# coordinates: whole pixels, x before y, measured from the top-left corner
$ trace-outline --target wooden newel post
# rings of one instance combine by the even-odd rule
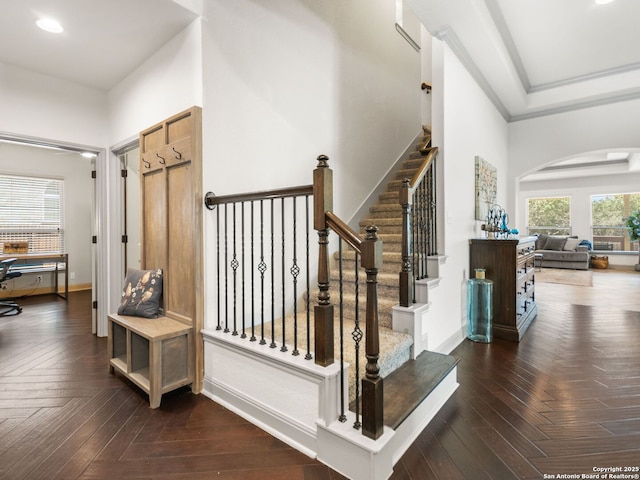
[[[314,307],[314,320],[315,336],[314,341],[315,363],[322,366],[327,366],[334,363],[334,310],[330,300],[329,285],[329,265],[328,240],[329,230],[327,226],[325,212],[333,210],[333,190],[332,171],[328,165],[328,158],[325,154],[317,157],[318,165],[313,174],[314,210],[314,229],[318,231],[319,243],[318,282],[319,289],[318,302]]]
[[[382,265],[382,242],[377,235],[378,228],[374,226],[367,226],[365,239],[362,245],[361,265],[365,269],[367,278],[366,301],[366,331],[365,352],[367,360],[366,373],[362,381],[362,432],[366,436],[375,440],[383,434],[383,380],[379,375],[378,361],[380,348],[379,344],[377,274]]]
[[[410,219],[412,198],[409,179],[405,179],[399,193],[399,202],[402,207],[402,240],[401,238],[402,269],[399,275],[399,304],[403,307],[408,307],[412,304],[413,298],[411,285],[412,285],[411,239],[411,224]]]

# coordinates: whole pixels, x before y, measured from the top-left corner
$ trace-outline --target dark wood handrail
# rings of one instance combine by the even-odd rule
[[[325,212],[327,225],[330,228],[341,238],[345,241],[358,253],[362,253],[362,245],[363,241],[357,233],[343,221],[332,212]]]
[[[309,195],[313,195],[313,185],[306,185],[294,187],[245,193],[220,196],[216,196],[211,192],[205,193],[205,206],[209,209],[213,209],[217,205],[228,203],[240,202],[244,201],[265,200],[300,196]]]
[[[438,152],[438,147],[432,147],[427,150],[427,154],[421,165],[412,178],[409,183],[409,187],[412,192],[415,188],[420,182],[427,172],[432,163],[436,157]]]
[[[402,208],[402,236],[401,243],[402,269],[399,275],[399,305],[403,307],[409,307],[413,302],[413,286],[414,278],[412,262],[412,233],[414,228],[411,224],[411,213],[414,194],[422,184],[423,180],[433,165],[438,152],[438,147],[431,147],[425,150],[426,156],[411,180],[405,178],[399,193],[399,202]],[[427,234],[433,234],[433,232],[426,232],[424,228],[417,230],[422,235]]]

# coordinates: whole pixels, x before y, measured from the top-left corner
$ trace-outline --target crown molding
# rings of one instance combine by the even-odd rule
[[[435,31],[434,36],[447,43],[450,48],[496,108],[507,122],[511,117],[509,112],[478,67],[469,53],[466,49],[453,29],[447,25]]]
[[[500,8],[497,0],[485,0],[486,6],[506,49],[508,55],[512,63],[525,92],[529,93],[531,89],[531,84],[516,46],[501,9]]]
[[[640,91],[635,91],[619,94],[614,93],[602,96],[596,99],[588,100],[580,102],[574,102],[568,105],[548,108],[534,112],[510,116],[509,122],[516,122],[546,116],[558,114],[606,105],[640,99]]]

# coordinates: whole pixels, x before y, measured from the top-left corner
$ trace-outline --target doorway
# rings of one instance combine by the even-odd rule
[[[95,299],[98,274],[97,275],[96,248],[92,242],[96,229],[96,187],[93,174],[99,149],[45,142],[37,139],[10,137],[4,134],[0,139],[0,174],[21,179],[50,179],[58,181],[62,180],[62,189],[58,195],[64,199],[60,212],[62,216],[60,226],[55,228],[60,239],[57,247],[48,249],[39,242],[31,242],[28,248],[28,253],[69,253],[69,263],[65,266],[69,280],[69,291],[90,290]],[[54,274],[46,271],[29,271],[20,277],[11,280],[8,295],[16,296],[41,294],[53,291],[55,283]],[[18,240],[21,235],[25,235],[24,241],[28,241],[38,234],[35,230],[47,227],[49,220],[45,213],[51,200],[46,192],[43,196],[43,217],[41,222],[31,214],[31,226],[27,229],[18,225],[11,226],[8,222],[0,226]],[[93,315],[92,329],[96,334],[96,311]]]

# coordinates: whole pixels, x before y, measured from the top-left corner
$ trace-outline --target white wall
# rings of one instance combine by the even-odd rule
[[[65,250],[69,255],[69,271],[75,273],[75,278],[69,280],[70,288],[76,285],[91,285],[91,247],[92,223],[91,216],[93,189],[93,181],[91,177],[91,161],[74,152],[64,152],[30,146],[0,143],[0,173],[64,179],[65,199]],[[13,281],[12,287],[19,289],[27,289],[31,286],[35,286],[35,275],[26,275]],[[43,280],[48,281],[49,275],[45,275]],[[44,282],[40,287],[46,287]]]
[[[439,346],[455,335],[466,321],[464,286],[469,276],[469,239],[480,236],[480,222],[475,221],[475,157],[480,156],[497,168],[498,184],[497,202],[505,206],[508,177],[508,130],[506,122],[446,44],[434,38],[433,105],[434,131],[436,144],[441,150],[438,159],[438,166],[442,171],[444,186],[443,198],[444,212],[444,243],[440,253],[447,255],[446,269],[437,292],[439,299],[444,298],[447,308],[430,331],[430,344]]]
[[[207,1],[204,54],[206,150],[208,164],[207,189],[222,194],[238,191],[238,185],[249,191],[310,183],[318,154],[327,154],[334,172],[337,213],[347,220],[420,130],[420,56],[395,30],[395,4],[385,0],[366,0],[314,2],[310,0],[257,2],[248,0],[226,1]],[[237,175],[240,164],[245,175]]]
[[[318,155],[327,154],[334,173],[334,211],[347,222],[420,130],[420,55],[395,31],[395,4],[386,0],[317,1],[309,0],[274,0],[267,2],[214,0],[205,4],[204,43],[204,190],[220,195],[310,184]],[[214,217],[205,211],[205,270],[207,290],[214,288]],[[208,302],[204,311],[214,310]]]
[[[202,66],[201,43],[201,19],[197,19],[150,57],[133,72],[111,89],[108,94],[109,144],[112,145],[135,136],[144,129],[194,105],[202,107]]]
[[[107,142],[106,93],[102,91],[64,80],[40,74],[5,64],[0,65],[0,132],[61,142],[104,148]]]

